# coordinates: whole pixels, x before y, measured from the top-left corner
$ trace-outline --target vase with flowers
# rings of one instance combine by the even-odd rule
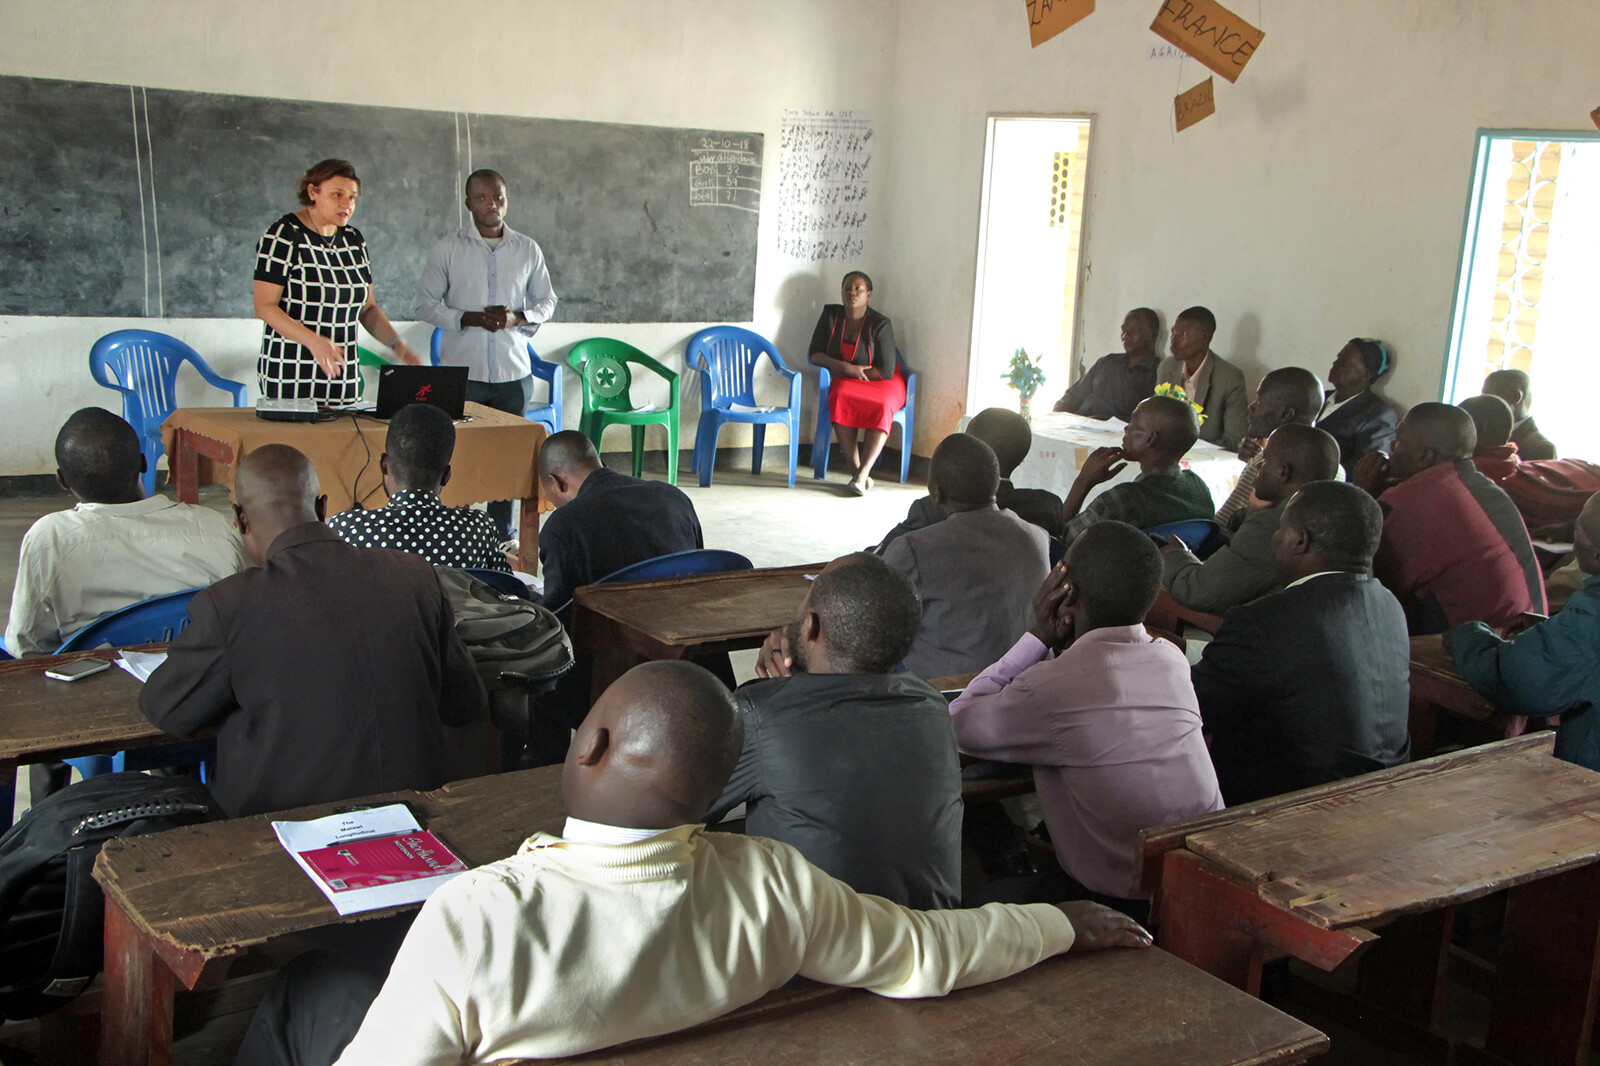
[[[1019,411],[1024,419],[1031,420],[1031,399],[1045,379],[1040,358],[1029,355],[1024,348],[1017,348],[1005,373],[1001,376],[1003,381],[1019,393]]]

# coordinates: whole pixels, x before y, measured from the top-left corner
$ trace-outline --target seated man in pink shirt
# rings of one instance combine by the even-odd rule
[[[1150,538],[1129,524],[1109,520],[1084,529],[1035,597],[1035,623],[1000,661],[981,673],[950,707],[959,750],[983,758],[1031,764],[1045,819],[1064,876],[1045,873],[1023,893],[1041,901],[1088,897],[1133,913],[1147,908],[1146,901],[1132,899],[1136,834],[1143,828],[1221,809],[1224,804],[1202,734],[1202,723],[1186,657],[1174,644],[1148,636],[1142,624],[1160,589],[1162,561]]]

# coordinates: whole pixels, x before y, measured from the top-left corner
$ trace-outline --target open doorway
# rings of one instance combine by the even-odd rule
[[[1534,382],[1534,417],[1562,456],[1600,461],[1600,420],[1594,419],[1594,368],[1600,356],[1591,319],[1594,294],[1600,291],[1600,133],[1480,130],[1441,396],[1453,404],[1480,391],[1485,374],[1498,368],[1527,370]]]
[[[1071,358],[1076,349],[1085,181],[1091,130],[1089,117],[990,117],[988,124],[967,400],[969,415],[990,406],[1017,407],[1018,395],[1002,379],[1018,347],[1039,358],[1046,378],[1033,399],[1035,412],[1044,412],[1069,383]]]

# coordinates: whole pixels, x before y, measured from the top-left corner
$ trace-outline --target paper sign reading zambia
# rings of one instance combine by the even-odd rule
[[[1150,28],[1162,38],[1183,49],[1218,75],[1234,83],[1264,37],[1263,32],[1212,0],[1163,0],[1161,8]]]
[[[1175,118],[1177,131],[1181,132],[1215,113],[1213,86],[1214,78],[1207,78],[1205,81],[1175,97]]]
[[[1095,11],[1095,0],[1025,0],[1029,21],[1031,44],[1035,48]]]

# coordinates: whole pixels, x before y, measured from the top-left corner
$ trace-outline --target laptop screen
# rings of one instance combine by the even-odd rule
[[[463,418],[467,383],[467,369],[463,367],[443,367],[400,365],[388,365],[379,368],[378,391],[375,416],[381,419],[391,418],[405,404],[420,402],[438,407],[454,420]]]

